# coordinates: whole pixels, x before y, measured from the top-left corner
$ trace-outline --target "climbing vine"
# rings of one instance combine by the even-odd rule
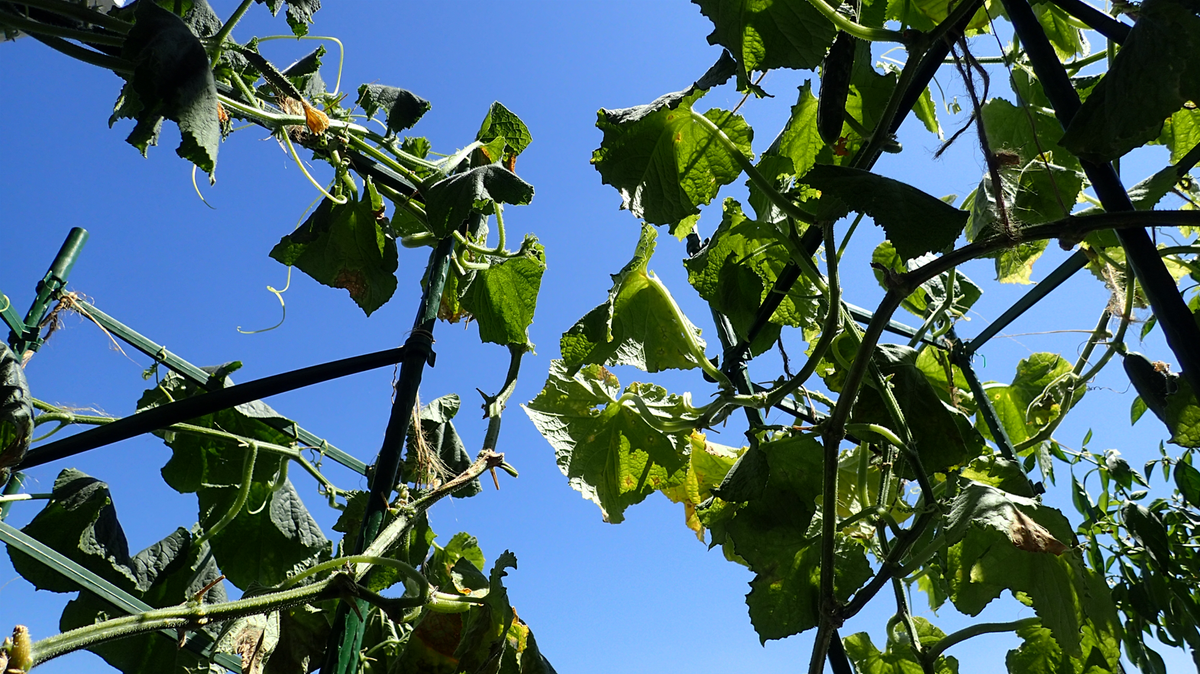
[[[685,506],[687,527],[755,574],[746,600],[752,625],[763,640],[815,634],[809,672],[957,672],[952,647],[987,633],[1014,632],[1021,644],[1005,656],[1009,672],[1122,671],[1122,656],[1146,673],[1166,671],[1156,644],[1200,648],[1196,548],[1200,478],[1192,463],[1199,442],[1200,345],[1194,166],[1200,159],[1200,71],[1193,66],[1200,41],[1200,13],[1194,3],[1166,0],[1113,4],[1111,14],[1074,0],[935,3],[692,0],[713,27],[707,41],[724,49],[717,63],[688,87],[637,107],[599,110],[596,126],[604,135],[591,163],[642,225],[639,244],[604,300],[565,332],[544,388],[524,409],[551,445],[569,482],[612,523],[656,491]],[[991,337],[1084,268],[1112,290],[1078,358],[1038,352],[1021,361],[1011,382],[980,383],[971,360]],[[1116,452],[1060,443],[1054,433],[1098,372],[1119,360],[1137,392],[1132,421],[1151,410],[1172,440],[1139,472]],[[910,112],[946,145],[977,142],[983,173],[976,189],[956,204],[875,170],[881,153],[903,153],[908,176],[922,166],[895,136]],[[998,282],[1026,283],[1050,240],[1073,253],[997,320],[970,339],[957,330],[984,290],[959,269],[970,260],[992,259]],[[755,150],[755,131],[737,110],[704,107],[705,94],[730,82],[750,105],[781,105],[763,87],[763,75],[775,69],[813,70],[774,141]],[[659,225],[684,243],[687,281],[711,309],[717,344],[711,349],[650,266],[659,238]],[[972,617],[1006,594],[1035,614],[1010,623],[977,623],[949,634],[911,610],[913,587],[923,591],[934,611],[947,604]],[[678,393],[648,382],[618,383],[616,365],[652,372],[701,369],[713,390]],[[1116,160],[1147,143],[1167,146],[1171,163],[1126,190]],[[939,119],[935,77],[961,83],[968,120],[946,138]],[[885,644],[841,629],[866,606],[893,602]],[[858,308],[841,290],[848,274],[874,274],[885,294],[873,312]],[[1150,308],[1140,336],[1161,330],[1170,351],[1146,357],[1129,348],[1136,310]],[[887,237],[867,259],[854,259],[846,244],[872,221]],[[725,197],[719,223],[705,225],[700,210],[744,176],[749,204]],[[745,445],[721,446],[708,436],[744,414]],[[759,357],[778,346],[784,371],[749,373]],[[1058,489],[1078,510],[1073,521],[1042,498]],[[1156,245],[1151,232],[1169,232],[1178,245]]]
[[[339,40],[306,35],[318,0],[286,0],[286,18],[295,38],[312,37],[321,45],[299,61],[280,69],[270,58],[271,35],[236,43],[231,31],[257,2],[245,0],[224,20],[203,0],[145,0],[106,12],[66,0],[0,3],[0,28],[116,74],[123,80],[111,121],[132,120],[127,142],[146,155],[167,120],[177,125],[181,140],[176,152],[215,182],[220,145],[246,124],[269,130],[322,199],[268,254],[327,286],[345,290],[368,317],[394,296],[400,254],[428,255],[415,322],[395,332],[403,346],[234,384],[240,361],[199,368],[66,289],[67,278],[89,235],[73,229],[23,318],[4,294],[3,317],[11,331],[0,358],[0,514],[44,500],[44,507],[20,531],[0,520],[0,532],[15,569],[36,588],[78,595],[63,609],[61,635],[34,635],[18,624],[0,651],[0,671],[24,672],[65,653],[87,648],[126,674],[220,668],[250,672],[370,672],[439,670],[553,672],[511,604],[503,582],[517,557],[505,550],[488,565],[475,538],[463,532],[438,545],[427,511],[446,496],[476,497],[484,473],[518,475],[497,449],[502,414],[516,382],[545,265],[543,249],[532,234],[519,239],[506,232],[505,207],[529,204],[535,189],[516,174],[516,162],[533,138],[518,116],[498,102],[483,112],[478,134],[452,153],[436,154],[427,139],[409,133],[432,105],[407,89],[373,83],[343,92],[340,54],[336,71],[323,61]],[[135,413],[121,419],[54,405],[23,369],[66,313],[71,311],[154,360]],[[161,474],[171,489],[196,496],[197,519],[139,553],[131,555],[106,482],[69,467],[61,469],[50,494],[25,494],[26,471],[151,432],[171,450]],[[368,463],[314,435],[261,401],[266,397],[386,365],[400,368],[380,452]],[[475,321],[482,341],[502,347],[503,387],[484,397],[485,440],[473,459],[454,426],[462,400],[454,393],[421,405],[417,398],[423,370],[434,364],[433,331],[438,319]],[[289,477],[293,467],[314,477],[321,502],[341,512],[332,533],[321,530]],[[339,487],[323,471],[325,461],[335,461],[367,478],[367,491]],[[326,183],[309,172],[308,163],[328,163],[334,177]],[[235,601],[226,596],[225,582],[242,591]],[[267,0],[267,9],[277,14],[285,1]],[[67,426],[87,429],[58,438]]]

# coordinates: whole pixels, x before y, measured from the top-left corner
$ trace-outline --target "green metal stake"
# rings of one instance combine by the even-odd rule
[[[15,353],[21,356],[30,351],[37,351],[43,341],[40,335],[40,325],[49,303],[63,287],[89,235],[87,231],[78,227],[71,229],[68,235],[45,276],[38,284],[36,297],[23,322],[24,328],[19,335],[15,330],[10,334],[9,341]]]
[[[454,240],[449,237],[441,240],[431,255],[427,270],[426,288],[413,329],[405,344],[406,354],[402,363],[391,414],[370,482],[370,491],[360,532],[351,554],[359,554],[368,547],[380,530],[398,479],[403,446],[413,414],[424,367],[433,363],[432,333],[448,272]],[[365,625],[365,618],[370,607],[363,600],[353,600],[340,603],[335,616],[321,669],[322,674],[356,674],[359,666],[359,657]]]

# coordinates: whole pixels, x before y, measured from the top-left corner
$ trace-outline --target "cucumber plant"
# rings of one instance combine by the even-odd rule
[[[239,44],[231,32],[256,1],[245,0],[223,21],[204,0],[148,0],[104,11],[66,0],[0,3],[0,26],[8,36],[21,34],[124,79],[112,121],[133,120],[128,142],[145,154],[157,142],[165,119],[179,126],[178,154],[213,179],[221,143],[235,131],[235,122],[267,129],[321,194],[320,202],[295,230],[284,234],[269,256],[327,286],[344,289],[367,316],[394,297],[400,251],[429,249],[417,316],[403,346],[236,384],[230,379],[240,362],[198,368],[63,287],[87,233],[76,229],[40,285],[32,308],[23,319],[4,295],[3,318],[12,331],[0,350],[0,515],[44,498],[46,506],[20,531],[0,520],[0,535],[18,572],[37,588],[78,595],[63,610],[61,634],[32,634],[19,624],[0,650],[0,671],[24,672],[65,653],[87,648],[124,673],[225,669],[250,672],[500,671],[553,672],[511,603],[503,581],[517,557],[505,550],[489,566],[475,538],[463,532],[438,545],[426,512],[442,498],[477,496],[483,473],[517,472],[496,450],[503,411],[515,385],[546,261],[535,236],[506,238],[505,207],[529,204],[535,189],[515,173],[516,160],[533,139],[523,121],[498,102],[485,112],[478,135],[453,153],[434,154],[427,139],[407,133],[431,107],[429,101],[398,87],[364,83],[351,104],[340,90],[340,67],[332,89],[321,75],[325,45],[283,70],[269,59],[270,35]],[[37,381],[27,381],[21,366],[44,342],[61,312],[76,312],[155,360],[135,414],[119,419],[49,404]],[[196,495],[197,520],[132,556],[104,480],[63,467],[50,494],[23,494],[24,472],[145,433],[155,433],[172,452],[161,476],[177,492]],[[262,398],[385,365],[400,367],[380,454],[368,465],[264,404]],[[475,320],[482,341],[504,348],[502,389],[484,396],[484,445],[473,459],[454,427],[461,400],[452,393],[421,406],[417,398],[423,370],[434,362],[433,331],[438,320]],[[310,474],[318,482],[319,502],[342,511],[331,533],[320,529],[288,475],[292,466]],[[305,37],[319,0],[286,0],[286,16],[294,37]],[[367,479],[366,491],[337,486],[322,470],[324,460],[339,462]],[[300,152],[333,168],[331,182],[319,182],[307,169]],[[64,438],[51,437],[65,426],[92,427]],[[225,581],[242,591],[236,600],[226,596]],[[284,0],[267,0],[272,14],[283,8]]]
[[[1005,658],[1009,672],[1123,672],[1122,657],[1146,673],[1166,671],[1154,642],[1186,648],[1200,664],[1200,596],[1197,592],[1200,474],[1191,464],[1199,444],[1200,339],[1194,167],[1200,159],[1199,9],[1179,0],[1113,4],[1111,15],[1075,0],[934,2],[692,0],[714,28],[707,41],[725,49],[716,64],[688,87],[637,107],[599,110],[597,126],[604,136],[591,162],[642,225],[638,246],[604,300],[567,330],[543,391],[524,406],[571,483],[612,523],[656,491],[685,506],[687,527],[755,574],[745,603],[761,640],[814,634],[808,672],[955,672],[959,665],[948,649],[980,635],[1010,631],[1021,641]],[[972,368],[972,356],[1003,328],[1085,267],[1113,291],[1077,358],[1037,352],[1020,362],[1013,381],[983,385]],[[976,135],[984,175],[958,207],[908,184],[923,159],[905,151],[904,175],[890,178],[875,167],[882,152],[902,152],[895,135],[910,112],[930,131],[942,135],[931,86],[935,77],[958,79],[970,104],[969,120],[947,143]],[[1054,434],[1098,372],[1119,355],[1137,390],[1133,422],[1149,409],[1164,422],[1178,451],[1161,450],[1139,473],[1117,453],[1069,447]],[[820,87],[805,84],[775,140],[755,154],[754,128],[735,110],[701,107],[707,92],[731,81],[747,103],[771,105],[761,76],[776,69],[820,70]],[[1029,283],[1031,269],[1052,239],[1072,254],[996,321],[968,340],[957,329],[983,290],[959,269],[975,259],[994,259],[997,281]],[[687,281],[710,308],[717,344],[712,351],[651,266],[659,225],[684,242]],[[977,623],[948,634],[909,606],[912,586],[924,590],[934,611],[946,604],[974,617],[1008,590],[1014,607],[1032,607],[1033,615],[1005,623]],[[621,386],[614,367],[656,371],[701,369],[713,390],[681,393],[641,380]],[[1148,143],[1167,146],[1171,163],[1126,190],[1116,169],[1119,158]],[[884,645],[864,633],[844,634],[843,625],[871,604],[894,600]],[[1152,361],[1127,348],[1135,309],[1150,308],[1141,337],[1159,327],[1169,348]],[[841,278],[872,272],[885,292],[873,312],[858,308],[843,294]],[[703,228],[700,209],[745,175],[749,207],[726,196],[717,225]],[[805,354],[799,370],[749,372],[774,345]],[[865,260],[846,250],[865,218],[882,228],[885,238]],[[745,445],[725,447],[708,436],[744,413]],[[1049,488],[1078,510],[1074,522],[1043,497]],[[915,327],[894,319],[901,309],[915,317]],[[1180,242],[1156,246],[1151,231]],[[1159,206],[1172,193],[1183,207]]]

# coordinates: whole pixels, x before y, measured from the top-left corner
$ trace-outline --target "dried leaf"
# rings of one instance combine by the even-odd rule
[[[1014,509],[1014,514],[1009,534],[1014,545],[1019,549],[1031,552],[1051,553],[1055,555],[1060,555],[1069,550],[1068,546],[1059,541],[1044,527],[1026,515],[1018,509]]]

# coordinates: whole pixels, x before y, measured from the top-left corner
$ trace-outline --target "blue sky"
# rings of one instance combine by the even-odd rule
[[[623,525],[604,524],[598,509],[569,488],[550,450],[517,406],[539,391],[563,330],[601,300],[638,239],[638,224],[587,162],[601,135],[594,127],[596,109],[634,106],[690,85],[721,53],[705,41],[712,25],[684,0],[492,3],[465,1],[441,3],[332,3],[318,13],[311,34],[339,36],[347,47],[342,89],[352,93],[364,81],[405,87],[432,101],[433,108],[413,132],[430,137],[435,151],[448,152],[469,143],[492,101],[499,100],[525,120],[535,138],[516,168],[538,190],[532,205],[506,211],[510,238],[531,231],[545,244],[548,267],[531,336],[538,353],[525,359],[520,385],[507,411],[499,447],[522,475],[472,499],[442,502],[431,513],[441,543],[460,530],[475,534],[489,560],[511,548],[520,562],[509,578],[510,597],[559,672],[711,672],[798,669],[808,661],[810,635],[760,645],[745,612],[748,571],[705,548],[683,524],[682,508],[657,495],[629,511]],[[277,143],[259,128],[236,132],[221,148],[214,188],[200,183],[211,210],[194,194],[188,164],[176,157],[173,125],[146,160],[123,141],[130,124],[106,125],[121,82],[115,76],[57,55],[29,38],[0,46],[0,63],[8,110],[0,185],[5,217],[0,255],[0,288],[22,311],[70,227],[81,226],[92,234],[69,284],[105,311],[197,365],[243,360],[240,381],[401,344],[412,324],[426,251],[401,250],[398,293],[368,320],[341,290],[326,288],[297,273],[287,294],[287,320],[274,331],[249,336],[238,332],[276,324],[280,305],[264,286],[284,287],[286,269],[266,255],[318,195]],[[150,360],[127,348],[123,356],[96,327],[72,316],[26,369],[35,397],[124,416],[147,386],[140,375]],[[154,437],[142,437],[31,471],[31,491],[49,491],[58,470],[72,466],[109,482],[133,551],[195,521],[195,498],[172,492],[157,475],[170,451]],[[272,398],[271,406],[367,462],[374,458],[388,416],[391,368]],[[480,344],[473,327],[437,327],[437,367],[426,373],[422,400],[457,391],[465,402],[457,426],[473,452],[483,437],[474,387],[493,392],[502,383],[508,355],[501,347]],[[1096,430],[1092,449],[1119,448],[1135,468],[1154,456],[1165,431],[1150,415],[1131,430],[1127,414],[1134,395],[1116,364],[1104,373],[1056,436],[1076,450],[1087,428]],[[938,141],[911,119],[901,131],[905,153],[885,156],[876,169],[940,195],[970,193],[984,170],[970,133],[940,161],[931,158]],[[1108,298],[1103,287],[1082,273],[1006,333],[1091,329]],[[24,622],[38,638],[57,631],[57,615],[70,596],[33,591],[0,555],[0,626]],[[1017,361],[1033,351],[1059,351],[1072,360],[1085,334],[1064,333],[996,339],[975,362],[982,379],[1010,381]],[[762,84],[776,98],[749,102],[742,111],[757,131],[753,149],[762,152],[784,122],[798,86],[813,73],[772,72]],[[652,265],[715,348],[711,322],[682,271],[683,246],[664,234]],[[870,309],[881,294],[866,264],[882,232],[863,224],[842,271],[848,301]],[[989,261],[963,269],[986,293],[960,334],[974,335],[1026,289],[994,284]],[[952,651],[967,672],[1003,671],[1003,654],[1016,640],[984,636]],[[705,399],[711,390],[695,372],[655,376],[618,369],[622,384],[641,378]],[[287,32],[286,24],[257,5],[233,35],[238,39]],[[323,506],[312,479],[292,474],[317,520],[328,528],[338,514]],[[1149,151],[1124,165],[1129,185],[1165,164],[1165,153]],[[74,654],[39,668],[46,673],[99,669],[104,663],[90,654]],[[842,632],[870,631],[879,646],[890,605],[856,618]],[[313,42],[265,43],[262,52],[283,66],[314,47]],[[980,620],[1005,620],[1032,614],[1006,596],[985,611]],[[729,84],[707,95],[703,104],[730,109],[742,98]],[[342,486],[364,488],[362,479],[331,464],[329,474]],[[963,623],[949,606],[930,619],[948,632]],[[1041,279],[1064,254],[1052,247],[1033,275]],[[8,522],[21,527],[40,506],[16,506]],[[707,236],[719,221],[719,210],[708,209],[699,226]],[[1170,353],[1153,337],[1141,350],[1168,361]],[[732,425],[712,440],[740,445],[740,429]],[[946,71],[938,78],[950,97],[961,89]],[[770,360],[752,371],[760,380],[774,377]],[[337,60],[331,52],[322,74],[332,84]],[[1065,495],[1047,498],[1075,519]],[[225,17],[236,3],[218,0],[213,7]],[[992,54],[996,43],[986,36],[978,49]],[[942,119],[950,131],[966,117]],[[745,196],[735,185],[722,195]],[[793,360],[803,349],[793,336]]]

